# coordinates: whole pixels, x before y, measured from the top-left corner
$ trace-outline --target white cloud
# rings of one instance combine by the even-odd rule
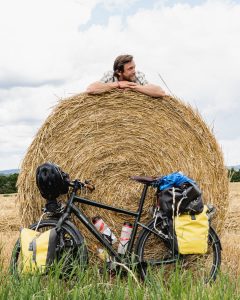
[[[21,160],[22,160],[27,148],[30,144],[32,139],[35,134],[36,128],[28,125],[23,125],[20,124],[16,125],[12,125],[0,126],[0,143],[1,147],[0,151],[1,163],[1,170],[8,169],[12,169],[19,168]]]
[[[37,123],[47,117],[51,110],[51,107],[53,107],[61,97],[68,97],[64,92],[63,87],[57,87],[49,85],[44,85],[40,87],[18,87],[7,90],[0,89],[0,112],[1,116],[0,121],[0,125],[13,123],[17,124],[18,122],[22,123],[26,123],[30,121],[33,123]]]
[[[228,163],[229,166],[239,165],[239,157],[240,141],[240,137],[238,137],[234,139],[219,140],[221,146],[222,144],[222,149],[225,155],[225,158]]]
[[[214,123],[214,128],[226,154],[226,163],[233,161],[240,162],[236,149],[240,150],[238,140],[240,135],[237,122],[240,110],[239,103],[240,92],[238,85],[240,74],[240,17],[240,5],[229,1],[209,1],[200,5],[179,4],[168,6],[161,1],[161,5],[155,5],[153,9],[138,8],[134,14],[127,15],[128,1],[121,2],[125,10],[124,17],[118,0],[102,1],[26,0],[9,0],[0,6],[0,37],[1,41],[0,74],[0,133],[8,132],[7,136],[1,136],[1,143],[15,158],[4,158],[4,166],[1,161],[0,170],[8,165],[12,168],[23,154],[35,131],[50,112],[50,107],[57,103],[58,99],[83,91],[89,83],[99,79],[105,71],[112,68],[114,58],[121,53],[132,53],[139,69],[145,72],[150,82],[163,85],[158,75],[159,72],[175,94],[198,108],[209,124]],[[80,25],[89,22],[96,23],[91,18],[91,10],[100,2],[114,14],[102,25],[96,24],[82,31]],[[234,151],[230,146],[232,142],[235,147]],[[136,6],[137,0],[130,3]],[[21,136],[17,128],[21,128]],[[109,12],[103,16],[108,17]]]
[[[29,84],[43,81],[56,80],[63,80],[71,76],[71,71],[74,63],[71,58],[72,47],[78,39],[78,34],[77,29],[80,24],[84,23],[89,19],[92,7],[94,6],[96,1],[86,1],[82,2],[76,1],[53,0],[49,1],[45,0],[38,1],[24,0],[20,1],[14,0],[9,0],[0,6],[0,38],[2,41],[1,45],[0,72],[0,82],[13,82],[13,86],[18,81],[28,82]]]

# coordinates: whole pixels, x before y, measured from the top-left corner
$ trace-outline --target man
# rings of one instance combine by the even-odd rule
[[[101,80],[93,83],[88,87],[86,92],[90,94],[100,94],[109,91],[113,89],[119,89],[123,90],[127,89],[134,90],[153,97],[161,97],[167,94],[162,90],[160,86],[155,85],[148,83],[143,73],[135,70],[135,63],[132,55],[120,55],[115,59],[113,67],[113,71],[108,71],[110,72],[105,73]]]

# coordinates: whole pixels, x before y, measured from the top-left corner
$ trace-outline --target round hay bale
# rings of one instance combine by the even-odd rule
[[[59,102],[40,129],[28,150],[22,164],[18,182],[18,199],[20,203],[22,220],[25,226],[39,218],[44,202],[37,188],[35,181],[35,173],[37,166],[47,161],[51,161],[58,164],[66,172],[70,174],[71,179],[92,179],[97,189],[86,197],[108,204],[136,211],[143,186],[128,179],[132,175],[143,175],[156,176],[163,175],[180,170],[198,182],[202,190],[205,203],[213,203],[217,209],[217,217],[214,225],[220,230],[223,223],[228,206],[228,184],[227,173],[224,166],[222,153],[212,133],[198,113],[189,106],[174,98],[167,96],[163,98],[153,98],[139,93],[128,91],[123,92],[115,91],[99,95],[79,94]],[[98,214],[102,215],[107,224],[119,235],[123,222],[132,219],[123,215],[101,210],[94,207],[84,206],[83,208],[90,218]],[[149,208],[155,203],[155,191],[150,187],[144,208],[142,222],[147,221],[150,217],[148,213]],[[94,238],[89,234],[85,234],[91,249]]]

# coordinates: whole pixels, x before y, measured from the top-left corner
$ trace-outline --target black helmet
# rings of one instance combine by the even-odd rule
[[[48,162],[38,166],[38,167],[36,171],[36,182],[42,197],[50,201],[56,199],[59,195],[67,193],[69,188],[69,175],[63,172],[58,165],[55,164],[50,162]]]

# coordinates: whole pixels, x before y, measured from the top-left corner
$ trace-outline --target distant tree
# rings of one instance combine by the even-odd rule
[[[18,174],[12,174],[10,175],[0,175],[0,194],[4,194],[15,193],[17,192],[16,184],[18,176]]]
[[[232,169],[228,171],[229,177],[231,182],[240,182],[240,169],[237,171],[236,169],[235,171],[233,167]]]

